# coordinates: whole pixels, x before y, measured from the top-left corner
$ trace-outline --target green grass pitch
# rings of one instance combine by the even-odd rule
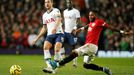
[[[11,75],[9,74],[9,70],[11,66],[11,65],[16,64],[20,65],[22,69],[22,74],[20,75],[50,75],[52,74],[43,73],[42,70],[46,66],[43,59],[43,55],[0,55],[0,75]],[[110,67],[113,73],[113,75],[134,75],[134,58],[94,58],[96,59],[92,62],[102,66],[106,66]],[[69,63],[64,66],[65,67],[59,68],[59,69],[56,75],[106,75],[105,73],[96,71],[88,70],[84,69],[82,65],[83,63],[83,57],[79,57],[78,60],[78,66],[79,67],[75,68],[72,66],[72,62]]]

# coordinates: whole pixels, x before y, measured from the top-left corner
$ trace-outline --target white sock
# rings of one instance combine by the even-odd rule
[[[58,68],[60,66],[58,62],[57,64]]]
[[[83,62],[85,63],[89,63],[90,61],[90,57],[87,55],[84,56],[84,61]]]
[[[50,63],[49,65],[49,60],[51,59],[51,55],[49,51],[50,50],[44,50],[44,58],[47,65],[47,67],[51,67]]]
[[[60,55],[61,57],[60,52],[55,52],[54,59],[56,61],[60,61]]]
[[[47,59],[46,62],[48,68],[52,68],[52,67]]]
[[[65,58],[65,54],[63,54],[60,56],[60,60],[63,60]]]
[[[65,57],[65,48],[63,48],[65,47],[61,48],[60,52],[61,56],[60,54],[60,58],[62,61]]]
[[[77,65],[77,57],[73,59],[73,65]]]

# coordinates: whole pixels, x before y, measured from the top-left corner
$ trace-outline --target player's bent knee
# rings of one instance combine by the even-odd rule
[[[51,48],[46,46],[42,48],[44,49],[42,50],[49,50]]]
[[[46,41],[45,42],[43,48],[45,50],[49,50],[52,46],[52,44],[50,42]]]
[[[85,63],[84,62],[83,67],[87,69],[87,63]]]
[[[62,43],[58,42],[55,44],[55,52],[59,52],[62,46]]]
[[[56,46],[54,50],[56,51],[54,52],[59,52],[61,48],[62,47]]]

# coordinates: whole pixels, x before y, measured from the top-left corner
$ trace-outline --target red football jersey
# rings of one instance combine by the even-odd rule
[[[104,27],[108,27],[108,25],[104,20],[100,19],[96,19],[94,22],[90,22],[88,26],[88,32],[86,38],[86,40],[85,44],[90,43],[97,45],[98,45],[98,42],[100,34]]]

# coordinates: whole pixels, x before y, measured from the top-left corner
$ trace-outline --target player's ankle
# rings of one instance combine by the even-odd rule
[[[57,67],[58,67],[62,66],[58,63],[56,63]]]

